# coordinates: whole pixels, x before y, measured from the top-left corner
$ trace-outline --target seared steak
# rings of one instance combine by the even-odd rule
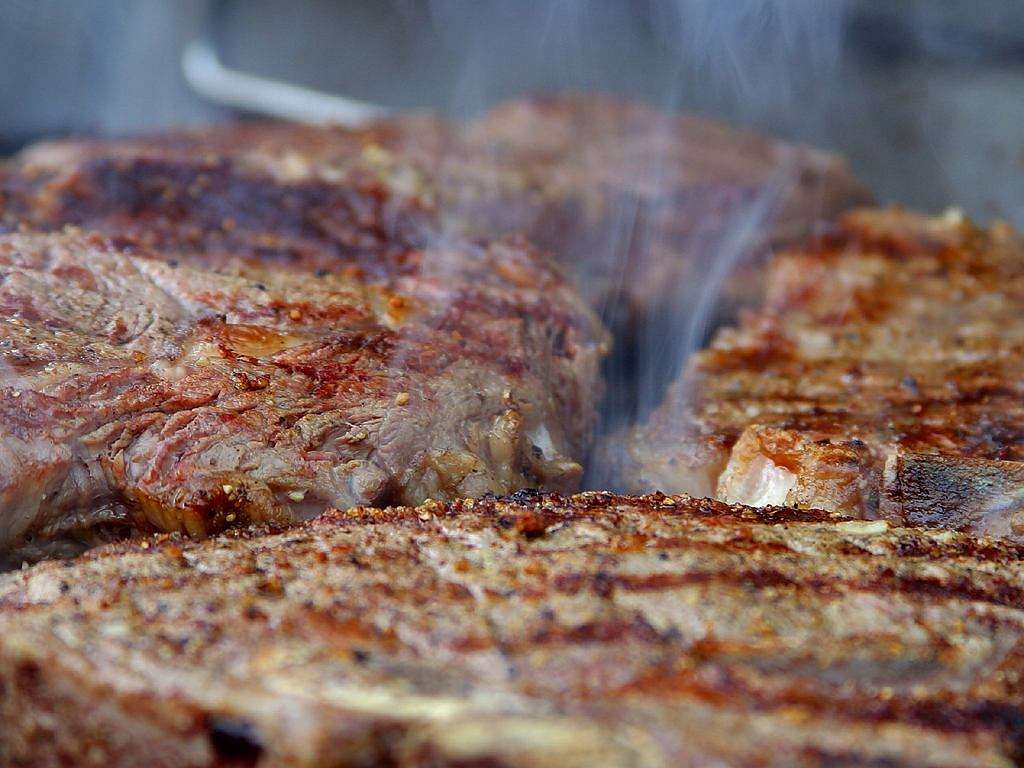
[[[127,524],[203,532],[236,520],[302,516],[327,504],[414,502],[430,496],[507,492],[526,485],[564,489],[577,480],[600,393],[594,372],[605,339],[593,320],[538,253],[519,240],[494,240],[522,229],[576,269],[579,288],[596,305],[625,284],[630,301],[657,316],[690,284],[695,261],[740,218],[772,223],[760,245],[788,238],[864,194],[839,160],[695,119],[672,117],[636,104],[599,97],[513,101],[465,128],[430,116],[406,115],[356,130],[283,124],[242,124],[190,129],[119,141],[70,140],[31,147],[0,171],[0,220],[7,229],[61,232],[68,224],[111,237],[112,248],[93,239],[12,241],[11,252],[61,250],[62,258],[12,256],[9,268],[31,272],[1,286],[10,319],[27,324],[7,356],[21,367],[11,381],[61,402],[66,387],[107,370],[75,350],[103,342],[135,373],[151,375],[151,356],[175,376],[161,374],[153,400],[111,408],[66,431],[47,431],[29,453],[15,440],[2,489],[18,513],[0,538],[0,552],[38,536],[45,542]],[[222,427],[191,419],[195,407],[216,422],[209,400],[161,409],[180,414],[168,427],[160,419],[122,435],[123,419],[147,420],[168,390],[193,382],[178,362],[206,359],[208,345],[229,349],[231,371],[212,366],[234,383],[240,365],[254,384],[241,408],[248,426],[233,439],[273,451],[272,471],[260,452],[208,465],[206,443],[226,452]],[[406,391],[405,375],[422,376],[421,412],[404,405],[398,443],[374,430],[384,403]],[[266,355],[239,353],[235,342],[221,342],[216,322],[256,327],[252,334],[307,332],[295,339],[254,344]],[[28,336],[64,326],[84,331],[59,353],[34,348]],[[261,391],[288,375],[305,381],[301,402],[270,401]],[[14,408],[34,424],[56,420],[53,409],[25,397]],[[87,272],[122,269],[145,274],[138,287]],[[80,415],[99,397],[83,383],[69,409]],[[514,452],[490,448],[492,431],[511,431]],[[187,448],[178,426],[188,422],[206,442]],[[317,356],[285,371],[276,357]],[[639,347],[636,334],[619,334],[627,357]],[[103,427],[103,438],[85,449],[78,442]],[[297,447],[316,453],[314,471]],[[48,372],[74,362],[74,375]],[[302,437],[276,436],[276,423]],[[30,428],[10,422],[1,436]],[[51,377],[34,390],[36,369]],[[359,474],[337,471],[363,461]],[[128,351],[150,356],[137,366]],[[164,439],[181,446],[165,456]],[[136,380],[120,385],[135,397]],[[82,269],[78,283],[61,276]],[[304,346],[323,342],[329,353]],[[417,312],[400,309],[407,298]]]
[[[821,507],[853,515],[950,526],[1003,535],[1022,524],[1015,516],[1024,509],[1024,272],[1024,241],[1003,224],[982,231],[956,213],[933,219],[895,209],[857,212],[844,218],[831,234],[777,258],[769,268],[769,296],[763,309],[746,317],[738,327],[723,330],[708,349],[695,355],[685,375],[648,425],[627,440],[626,485],[717,496],[731,502]]]
[[[357,131],[313,128],[294,124],[242,124],[178,131],[130,140],[110,141],[72,140],[40,144],[25,151],[0,173],[4,220],[9,228],[58,230],[70,224],[152,248],[195,253],[209,266],[226,257],[233,265],[237,258],[310,270],[357,266],[375,278],[407,270],[410,255],[442,238],[428,192],[417,187],[412,164],[396,170],[377,157],[406,136],[397,122],[379,128]],[[430,121],[409,136],[430,135]]]
[[[551,253],[619,336],[619,379],[640,367],[657,381],[673,366],[676,331],[708,288],[708,272],[716,261],[738,260],[806,234],[817,223],[871,199],[840,158],[692,117],[678,117],[617,98],[561,96],[516,100],[463,127],[428,116],[400,116],[357,130],[279,124],[218,126],[121,141],[69,141],[42,145],[25,152],[9,170],[7,219],[49,229],[71,223],[160,246],[249,255],[255,252],[283,260],[329,265],[338,252],[376,243],[378,223],[390,221],[403,237],[411,237],[428,209],[441,218],[443,231],[487,239],[520,232]],[[340,232],[333,213],[352,205],[345,190],[355,184],[386,191],[385,211],[353,211],[354,227]],[[752,278],[730,283],[726,292],[735,300],[736,288],[755,293],[759,280]],[[363,265],[371,270],[379,255],[375,246]]]
[[[682,354],[711,326],[733,316],[737,308],[757,302],[761,289],[760,262],[770,249],[804,236],[848,208],[871,203],[871,197],[838,156],[775,140],[698,117],[673,115],[621,98],[593,96],[525,98],[500,105],[468,128],[468,143],[490,161],[495,178],[466,185],[463,172],[455,175],[449,207],[460,219],[490,227],[520,227],[538,244],[555,252],[574,282],[614,332],[617,345],[606,369],[610,382],[612,424],[650,406],[678,370]],[[733,280],[722,266],[731,264]],[[599,468],[593,482],[604,481]]]
[[[13,564],[45,554],[63,554],[126,530],[185,531],[197,537],[235,523],[303,520],[331,505],[418,503],[424,500],[510,492],[523,487],[573,488],[578,482],[601,391],[598,368],[605,337],[594,316],[528,245],[512,240],[479,245],[454,239],[422,248],[384,238],[373,270],[361,268],[375,248],[359,243],[349,259],[343,248],[317,272],[260,259],[116,247],[100,236],[73,233],[0,235],[0,559]],[[377,203],[350,189],[346,194],[372,211]],[[340,230],[350,225],[340,213],[329,218]]]
[[[0,763],[21,766],[95,765],[487,766],[986,766],[1007,768],[1018,760],[1024,735],[1024,549],[948,531],[896,528],[883,521],[847,521],[826,512],[732,507],[694,499],[587,494],[571,498],[526,495],[509,501],[432,503],[420,508],[334,512],[284,533],[232,532],[200,544],[164,536],[95,551],[72,563],[50,562],[0,579]]]

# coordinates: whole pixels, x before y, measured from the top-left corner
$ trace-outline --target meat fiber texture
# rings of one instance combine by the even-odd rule
[[[281,263],[277,259],[148,247],[78,232],[0,235],[0,559],[14,565],[43,555],[71,554],[90,544],[135,531],[182,531],[196,537],[252,521],[302,521],[332,506],[401,503],[509,492],[528,486],[572,490],[579,480],[601,393],[599,365],[607,339],[597,319],[536,252],[520,240],[476,243],[455,239],[417,245],[388,230],[375,197],[351,190],[345,193],[374,216],[359,224],[352,209],[324,218],[355,236],[361,228],[374,228],[379,242],[353,245],[353,256],[339,242],[334,257]],[[380,252],[372,271],[362,266]]]
[[[957,528],[996,535],[1020,536],[1024,517],[1024,410],[1021,406],[1024,335],[1024,241],[1004,223],[982,230],[955,211],[937,218],[891,209],[858,211],[842,218],[831,233],[778,256],[768,267],[768,297],[761,310],[748,314],[738,326],[722,330],[709,348],[698,353],[648,425],[609,445],[623,461],[623,485],[715,496],[725,501],[762,505],[783,504],[827,509],[854,516]]]
[[[654,386],[672,369],[680,344],[665,346],[665,339],[677,337],[704,295],[720,287],[708,277],[725,264],[737,265],[738,279],[725,280],[720,302],[700,313],[727,316],[737,306],[757,300],[761,285],[757,265],[767,250],[798,239],[852,206],[869,204],[871,197],[840,157],[691,116],[679,116],[615,97],[565,95],[524,98],[505,103],[467,124],[453,124],[428,114],[400,115],[357,130],[276,123],[213,126],[113,142],[72,140],[41,145],[24,152],[13,167],[9,195],[13,220],[47,228],[72,223],[157,244],[270,255],[286,260],[324,251],[322,229],[336,237],[329,215],[338,184],[371,183],[438,215],[444,232],[489,239],[520,232],[549,253],[619,339],[615,369],[627,408],[638,395],[629,379],[638,365]],[[280,183],[295,187],[288,202],[279,200]]]
[[[597,371],[608,339],[557,271],[565,267],[592,308],[638,307],[656,316],[693,285],[694,261],[757,200],[762,245],[802,234],[818,220],[865,196],[840,159],[694,118],[671,116],[641,105],[605,97],[556,97],[513,101],[464,127],[430,115],[404,115],[357,129],[278,123],[231,124],[179,130],[126,140],[64,140],[30,147],[0,170],[0,223],[13,232],[53,232],[52,238],[12,234],[4,243],[0,298],[5,305],[1,407],[15,415],[3,422],[0,551],[9,562],[68,552],[134,529],[185,530],[197,535],[251,520],[302,519],[330,505],[404,503],[511,491],[526,486],[570,491],[579,480],[602,390]],[[628,362],[641,339],[616,321],[620,348]],[[540,253],[515,233],[522,231],[552,251]]]
[[[1020,760],[1024,718],[1024,568],[1020,546],[959,533],[847,519],[824,511],[736,507],[679,497],[624,497],[595,493],[566,498],[523,493],[512,499],[330,513],[290,530],[232,531],[200,543],[169,534],[100,548],[72,562],[53,561],[0,577],[0,763],[18,766],[378,766],[736,766],[929,766],[1009,768]]]

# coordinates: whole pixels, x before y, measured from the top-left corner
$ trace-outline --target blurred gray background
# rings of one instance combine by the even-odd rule
[[[397,108],[428,107],[466,115],[516,93],[567,89],[610,90],[645,98],[672,109],[691,110],[842,152],[881,199],[935,211],[955,203],[983,220],[1002,216],[1024,226],[1024,15],[1019,0],[905,0],[505,0],[353,0],[345,3],[319,0],[0,0],[0,148],[7,153],[36,138],[73,133],[125,133],[169,124],[226,119],[234,113],[191,92],[181,74],[182,47],[196,39],[208,39],[228,67]]]

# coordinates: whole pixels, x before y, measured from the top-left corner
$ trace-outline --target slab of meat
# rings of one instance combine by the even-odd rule
[[[596,318],[532,248],[515,240],[478,244],[454,240],[418,249],[385,239],[385,252],[373,271],[360,268],[369,251],[336,256],[317,272],[264,259],[115,246],[99,235],[71,233],[0,235],[0,559],[12,564],[44,554],[63,554],[129,530],[185,531],[195,536],[249,521],[306,519],[330,506],[397,503],[510,492],[525,487],[575,488],[601,393],[599,365],[606,338]]]
[[[441,217],[443,232],[485,238],[520,232],[551,253],[618,336],[617,379],[629,378],[639,366],[657,381],[675,364],[678,331],[707,289],[712,264],[737,261],[806,234],[819,222],[871,199],[840,158],[693,117],[673,116],[638,103],[602,96],[560,96],[510,101],[463,127],[424,114],[398,117],[358,130],[278,124],[216,126],[118,142],[74,141],[41,145],[24,153],[10,171],[8,220],[51,228],[71,223],[160,245],[270,255],[287,263],[301,259],[328,265],[338,248],[352,248],[378,236],[371,226],[339,233],[330,212],[349,203],[336,187],[362,184],[387,189],[388,208],[373,221],[396,219],[403,232],[414,230],[426,209]],[[730,304],[759,291],[756,276],[727,283]],[[415,215],[398,211],[400,199],[415,201]],[[289,196],[281,193],[280,184],[295,188]]]
[[[595,300],[611,292],[647,311],[667,311],[680,298],[697,296],[709,265],[730,250],[749,251],[795,240],[852,206],[872,199],[839,156],[780,141],[692,115],[673,115],[636,102],[605,96],[555,96],[519,99],[500,105],[468,127],[468,144],[490,155],[499,173],[512,176],[515,186],[500,178],[493,184],[538,243],[556,252]],[[465,197],[488,199],[472,188]]]
[[[454,125],[428,115],[399,116],[357,130],[292,124],[229,124],[116,141],[71,140],[38,145],[22,154],[15,165],[34,194],[16,214],[41,224],[73,223],[118,231],[132,224],[116,218],[130,206],[167,226],[159,214],[178,213],[184,205],[192,218],[223,204],[220,194],[245,207],[254,191],[240,188],[223,189],[225,173],[313,185],[369,178],[442,214],[449,228],[489,238],[502,234],[525,233],[582,278],[580,288],[596,301],[615,288],[644,307],[678,297],[680,276],[692,276],[693,263],[750,216],[758,231],[749,246],[791,241],[850,206],[871,199],[840,158],[691,116],[674,116],[632,101],[602,96],[550,96],[506,102],[468,125]],[[162,199],[161,175],[197,175],[203,169],[208,177],[191,186],[191,199]],[[186,221],[199,233],[222,220],[211,216],[211,221]],[[260,224],[235,215],[236,228]],[[168,237],[146,229],[147,237]]]
[[[406,154],[420,156],[411,143],[415,137],[441,139],[444,127],[435,121],[410,118],[363,131],[315,128],[296,124],[228,124],[122,140],[67,140],[31,146],[0,171],[3,222],[11,229],[59,230],[70,224],[146,247],[196,254],[205,266],[240,259],[260,265],[269,262],[310,271],[356,265],[374,279],[416,267],[415,252],[443,239],[428,189],[419,184],[413,162],[396,169],[386,159],[385,146],[409,145]]]
[[[524,494],[516,498],[401,509],[336,511],[285,533],[234,532],[197,544],[169,535],[96,550],[71,563],[51,562],[0,578],[0,763],[24,766],[79,764],[177,766],[636,766],[984,766],[1005,768],[1019,761],[1024,724],[1024,553],[1019,546],[947,531],[899,528],[884,521],[852,521],[819,511],[741,508],[683,498],[586,495],[570,498]]]
[[[625,485],[717,496],[731,502],[819,507],[854,515],[950,526],[1003,535],[1019,531],[1024,503],[1024,241],[1004,224],[982,231],[956,213],[934,219],[895,209],[858,211],[843,218],[831,234],[777,258],[769,268],[769,295],[761,311],[748,315],[738,327],[723,330],[709,348],[695,355],[684,376],[647,426],[626,439]]]

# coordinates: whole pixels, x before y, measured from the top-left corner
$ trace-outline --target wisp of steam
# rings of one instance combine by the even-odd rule
[[[431,0],[431,17],[439,40],[459,53],[462,63],[451,89],[449,112],[462,117],[478,116],[499,101],[534,92],[614,92],[641,99],[666,112],[695,113],[789,139],[809,134],[808,126],[826,118],[827,92],[838,79],[846,5],[842,0],[650,0],[637,4],[560,0],[520,3]],[[695,192],[683,201],[672,200],[673,159],[660,156],[656,148],[670,143],[654,133],[630,183],[644,194],[616,196],[601,225],[598,243],[589,238],[583,250],[565,245],[587,263],[576,274],[585,276],[596,264],[625,288],[632,282],[637,251],[659,246],[659,224],[675,205],[686,206],[686,220],[695,222],[686,238],[691,247],[657,256],[694,260],[687,279],[668,287],[670,311],[641,317],[639,330],[613,355],[608,375],[613,388],[604,408],[606,432],[646,416],[660,402],[668,385],[693,351],[703,345],[728,312],[722,312],[722,292],[745,261],[764,249],[765,231],[798,181],[797,159],[782,150],[771,173],[723,210],[711,189],[705,197]],[[615,302],[624,291],[611,290],[599,308],[609,321],[623,311]],[[589,483],[607,483],[605,467],[593,466]],[[671,131],[673,123],[664,121],[655,130]],[[602,144],[602,136],[587,138]]]

